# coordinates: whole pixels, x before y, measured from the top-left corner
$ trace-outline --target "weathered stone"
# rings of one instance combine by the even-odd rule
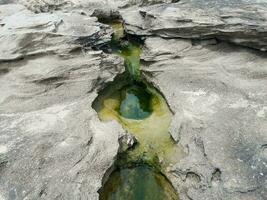
[[[31,57],[21,61],[0,64],[0,68],[8,69],[6,73],[0,75],[0,99],[0,147],[7,150],[0,152],[1,157],[5,155],[4,166],[1,160],[1,168],[0,192],[2,199],[55,199],[59,198],[70,199],[80,198],[85,199],[98,199],[98,190],[101,186],[104,173],[112,164],[119,148],[118,138],[124,133],[122,129],[116,122],[105,123],[99,122],[96,113],[91,107],[92,102],[96,96],[96,89],[107,81],[111,81],[115,75],[121,71],[122,61],[116,57],[112,56],[105,57],[101,52],[76,52],[75,55],[60,56],[56,55],[46,55]]]
[[[43,12],[47,12],[56,10],[61,9],[69,9],[71,10],[79,8],[84,9],[85,12],[91,12],[96,10],[97,12],[101,12],[107,14],[111,14],[112,16],[112,13],[118,12],[119,8],[125,8],[130,7],[135,5],[140,6],[144,6],[163,3],[172,3],[180,1],[178,0],[107,0],[109,1],[103,0],[14,0],[21,4],[25,5],[28,9],[33,11],[37,13]]]
[[[265,1],[259,1],[252,3],[252,1],[231,1],[225,0],[221,1],[215,0],[208,1],[200,0],[183,0],[174,4],[162,4],[138,8],[134,6],[120,12],[125,23],[125,26],[128,33],[140,35],[155,35],[167,38],[185,38],[204,39],[215,38],[221,40],[227,41],[241,45],[251,47],[265,51],[267,50],[267,5]]]
[[[110,40],[112,31],[108,26],[98,23],[96,17],[89,17],[74,13],[70,13],[56,12],[52,14],[46,13],[35,14],[28,10],[23,6],[14,4],[0,5],[0,11],[2,14],[0,18],[1,25],[2,27],[0,31],[0,43],[2,44],[0,48],[0,61],[17,59],[29,55],[43,54],[52,52],[57,53],[68,53],[68,52],[83,46],[96,46],[107,42]]]
[[[123,135],[123,136],[119,138],[120,148],[120,152],[124,152],[130,148],[131,148],[137,143],[137,139],[133,136],[129,134],[127,134]]]
[[[0,69],[0,169],[1,176],[0,183],[0,199],[74,199],[78,198],[85,199],[98,199],[98,190],[101,186],[105,173],[112,165],[119,149],[118,139],[125,133],[116,122],[103,123],[99,121],[96,113],[91,107],[92,102],[96,96],[97,89],[123,71],[122,59],[117,56],[103,54],[103,52],[89,50],[95,45],[106,42],[110,39],[111,29],[97,22],[96,19],[73,13],[64,13],[59,11],[52,14],[48,13],[34,14],[22,6],[10,4],[0,6],[2,30],[0,30],[1,44],[0,52],[1,58]],[[88,46],[87,50],[83,47]]]
[[[123,72],[123,60],[117,56],[108,54],[91,49],[109,41],[112,31],[108,26],[98,23],[96,18],[91,16],[106,17],[118,16],[121,12],[128,33],[146,36],[142,57],[142,69],[144,76],[162,92],[174,114],[169,132],[179,146],[183,146],[186,156],[179,162],[169,167],[167,176],[179,194],[180,199],[213,200],[213,199],[264,200],[267,195],[266,181],[267,167],[267,122],[267,61],[265,53],[220,42],[222,40],[262,50],[266,50],[266,5],[265,1],[239,0],[208,0],[191,0],[174,3],[170,0],[131,0],[127,1],[121,0],[108,1],[88,0],[57,1],[53,0],[13,0],[27,6],[32,12],[21,5],[7,4],[12,1],[1,1],[0,6],[0,155],[0,199],[98,199],[98,191],[111,169],[118,151],[132,147],[136,141],[124,132],[116,122],[100,122],[91,105],[97,95],[97,91],[118,74]]]
[[[265,154],[267,141],[267,112],[267,81],[266,77],[267,71],[267,60],[265,55],[256,51],[237,47],[222,43],[217,45],[193,46],[189,40],[173,39],[164,39],[156,37],[150,37],[146,40],[142,57],[144,65],[142,69],[149,79],[162,91],[175,114],[170,129],[171,135],[183,145],[188,155],[170,169],[170,177],[175,187],[182,193],[187,190],[186,195],[193,199],[256,199],[265,199],[267,192],[266,186],[267,158]],[[188,172],[194,174],[189,176]]]

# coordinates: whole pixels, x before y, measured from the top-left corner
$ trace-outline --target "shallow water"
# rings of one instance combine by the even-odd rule
[[[150,103],[151,98],[151,94],[147,92],[148,91],[142,89],[142,87],[135,85],[126,88],[123,92],[124,93],[120,105],[119,112],[122,117],[130,119],[134,119],[138,120],[146,118],[150,115],[152,111]]]
[[[122,84],[122,80],[121,80],[102,91],[98,98],[95,102],[94,107],[97,112],[100,119],[103,121],[117,120],[123,127],[123,128],[136,137],[138,141],[138,147],[128,152],[124,159],[134,162],[146,162],[152,165],[161,165],[161,167],[167,166],[181,158],[183,154],[180,148],[172,140],[168,131],[170,124],[172,115],[163,97],[154,89],[144,84],[140,84],[137,86],[129,85],[119,86]],[[128,97],[124,94],[133,87],[138,88],[139,94]]]
[[[138,166],[134,168],[128,168],[115,171],[112,173],[106,185],[103,189],[100,194],[100,200],[176,200],[177,196],[173,190],[171,184],[167,181],[165,177],[159,173],[157,173],[150,168],[146,166]]]
[[[126,71],[126,72],[130,74],[130,78],[134,80],[140,80],[140,56],[141,52],[140,48],[140,44],[134,40],[130,42],[130,41],[121,39],[126,35],[124,35],[124,31],[122,23],[118,22],[114,22],[109,24],[113,28],[114,32],[111,43],[110,43],[113,53],[117,54],[124,58],[124,63]]]
[[[115,164],[115,170],[99,192],[101,200],[147,200],[167,200],[178,199],[178,196],[168,180],[160,173],[165,171],[166,167],[173,163],[175,163],[182,158],[184,154],[180,147],[175,144],[170,136],[168,129],[170,125],[172,115],[165,100],[159,92],[144,80],[141,79],[140,72],[140,55],[141,51],[139,45],[134,41],[131,42],[123,39],[124,35],[122,25],[113,23],[110,25],[115,29],[111,44],[112,52],[124,57],[125,73],[117,76],[113,82],[108,84],[99,94],[92,106],[97,112],[100,120],[105,121],[115,120],[119,122],[125,130],[133,135],[137,138],[138,144],[132,148],[118,154]]]

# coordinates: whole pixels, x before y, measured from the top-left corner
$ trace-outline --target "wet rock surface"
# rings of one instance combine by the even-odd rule
[[[180,199],[239,199],[262,200],[267,196],[266,182],[267,166],[267,67],[266,44],[266,13],[267,5],[262,1],[213,1],[195,0],[170,3],[174,1],[88,1],[18,0],[13,3],[6,1],[0,4],[0,166],[0,199],[98,199],[98,191],[101,187],[107,171],[111,169],[118,151],[123,148],[130,148],[136,141],[124,131],[117,122],[100,122],[91,105],[97,95],[97,91],[118,74],[123,72],[123,60],[117,56],[93,49],[110,41],[112,31],[109,26],[97,22],[96,16],[121,16],[125,23],[126,31],[132,34],[145,36],[141,60],[143,75],[160,90],[165,97],[173,113],[170,131],[175,141],[184,148],[186,156],[174,165],[168,167],[167,176],[178,193]],[[242,46],[232,45],[219,41],[228,41]],[[125,147],[119,145],[121,141],[125,143]]]

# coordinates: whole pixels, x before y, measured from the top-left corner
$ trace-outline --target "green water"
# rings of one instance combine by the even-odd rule
[[[126,68],[126,70],[131,76],[134,80],[140,80],[140,68],[139,70],[140,62],[140,47],[135,44],[128,44],[124,46],[120,52],[120,53],[124,59],[124,63]]]
[[[151,113],[151,104],[150,106],[151,95],[145,89],[144,91],[142,87],[135,85],[133,85],[125,89],[124,93],[124,97],[122,99],[120,106],[120,115],[123,117],[131,119],[143,119],[148,117]]]
[[[159,173],[157,173],[150,168],[146,166],[138,166],[134,168],[128,168],[115,171],[112,173],[106,185],[100,193],[100,200],[169,200],[176,200],[177,196],[173,190],[172,186],[166,179],[166,178]]]
[[[112,23],[110,24],[112,27],[114,31],[113,38],[112,36],[111,46],[113,53],[115,53],[123,57],[124,59],[124,63],[126,71],[126,72],[130,74],[130,78],[134,80],[140,80],[140,52],[141,54],[140,46],[137,41],[132,40],[134,41],[121,40],[124,36],[123,28],[122,23],[116,22],[117,23]]]
[[[169,182],[160,172],[165,172],[166,167],[175,163],[182,158],[184,154],[180,147],[175,145],[168,132],[172,115],[164,98],[150,85],[140,78],[140,56],[141,50],[137,43],[125,40],[123,31],[121,24],[113,23],[114,34],[111,42],[112,52],[124,57],[125,73],[117,76],[113,82],[108,84],[99,94],[92,106],[97,112],[99,117],[103,122],[108,121],[115,120],[119,122],[125,130],[133,135],[137,138],[138,143],[135,147],[118,154],[117,159],[114,166],[115,170],[99,192],[100,196],[100,200],[171,200],[178,199],[178,196]]]

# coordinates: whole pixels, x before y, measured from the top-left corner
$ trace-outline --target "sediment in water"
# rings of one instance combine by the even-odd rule
[[[131,200],[140,199],[157,199],[159,200],[178,199],[178,196],[168,180],[161,173],[172,163],[182,158],[183,152],[173,141],[168,131],[172,115],[165,100],[157,90],[145,80],[141,78],[140,67],[140,55],[141,51],[139,45],[136,41],[130,41],[123,39],[125,36],[122,31],[121,25],[112,23],[112,27],[116,29],[109,47],[112,49],[112,52],[124,57],[125,72],[119,75],[101,91],[93,103],[92,107],[97,111],[99,118],[103,121],[117,120],[125,130],[135,136],[138,142],[134,147],[118,154],[115,164],[115,169],[99,192],[101,200],[110,199],[127,199]],[[148,177],[145,182],[144,177]],[[160,194],[156,195],[160,190]]]
[[[113,172],[110,176],[107,182],[100,192],[100,200],[161,200],[177,200],[177,195],[174,191],[171,184],[168,181],[162,174],[156,171],[150,167],[146,165],[141,165],[133,168],[128,168],[118,169]]]

